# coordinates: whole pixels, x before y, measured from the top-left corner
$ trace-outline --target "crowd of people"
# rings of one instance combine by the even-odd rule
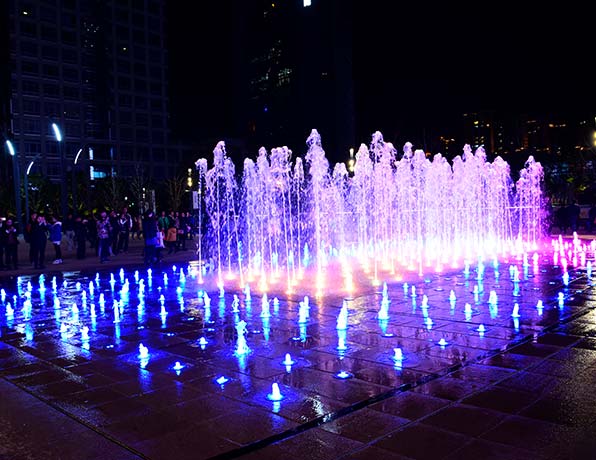
[[[167,249],[168,254],[187,249],[188,240],[193,240],[198,230],[198,218],[187,212],[162,212],[158,218],[151,212],[133,217],[125,207],[118,212],[114,210],[101,212],[84,216],[74,216],[70,213],[63,222],[55,216],[47,216],[33,212],[21,233],[17,227],[17,223],[11,218],[0,218],[0,269],[15,270],[19,268],[18,252],[19,234],[23,234],[24,242],[29,245],[29,264],[36,269],[43,269],[46,265],[46,249],[50,241],[54,251],[53,264],[63,264],[63,251],[76,252],[76,259],[85,259],[89,248],[102,263],[119,254],[128,254],[130,240],[143,238],[145,242],[144,249],[144,260],[147,265],[158,263],[163,259],[162,249]]]
[[[582,208],[575,201],[571,201],[567,206],[560,206],[554,213],[552,207],[548,204],[550,218],[549,225],[549,234],[553,226],[557,227],[562,234],[572,233],[578,231],[582,226],[587,234],[592,234],[596,224],[596,204],[592,204],[587,213],[585,208],[582,214]]]

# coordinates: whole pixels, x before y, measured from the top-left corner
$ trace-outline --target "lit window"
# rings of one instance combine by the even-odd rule
[[[304,7],[308,7],[311,6],[311,0],[303,0],[303,5]]]

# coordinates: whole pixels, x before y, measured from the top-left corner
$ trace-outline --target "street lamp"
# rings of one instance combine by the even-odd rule
[[[6,147],[9,153],[12,158],[13,168],[13,175],[15,191],[15,200],[17,229],[18,233],[23,231],[22,220],[21,199],[20,192],[20,180],[19,161],[14,146],[11,141],[7,139],[5,142]]]
[[[73,205],[73,214],[76,215],[77,211],[77,199],[76,178],[77,164],[80,157],[83,152],[83,150],[88,148],[86,145],[80,148],[77,153],[74,160],[72,170],[72,183]]]
[[[38,159],[41,154],[42,153],[37,153],[33,160],[30,162],[26,170],[26,172],[24,178],[25,197],[26,217],[26,223],[29,223],[30,214],[29,207],[29,188],[28,177],[33,166],[35,161]]]
[[[52,127],[56,141],[58,142],[59,153],[60,157],[61,183],[61,209],[62,221],[64,222],[67,216],[67,195],[66,186],[64,178],[64,170],[65,166],[64,161],[64,151],[62,145],[62,134],[57,124],[52,122]]]

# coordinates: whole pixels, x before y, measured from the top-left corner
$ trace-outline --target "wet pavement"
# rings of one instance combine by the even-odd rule
[[[114,269],[112,284],[109,271],[47,273],[41,292],[39,275],[0,279],[6,295],[0,302],[0,459],[96,458],[123,459],[249,458],[370,459],[443,459],[492,458],[497,459],[596,458],[596,291],[584,268],[569,269],[569,283],[565,285],[562,266],[553,266],[552,252],[544,251],[536,262],[515,258],[484,262],[484,271],[472,264],[469,270],[407,278],[409,285],[388,280],[389,320],[378,319],[383,286],[363,288],[348,301],[348,330],[337,330],[337,319],[345,295],[331,292],[319,299],[307,291],[291,296],[269,291],[270,318],[264,315],[260,293],[253,292],[250,302],[242,290],[229,287],[222,298],[216,288],[206,288],[210,301],[203,298],[195,266],[153,271],[151,279],[144,268]],[[241,319],[246,321],[248,354],[237,354],[241,340],[236,327]],[[311,296],[308,321],[298,324],[299,303],[305,295]],[[272,384],[278,383],[283,400],[271,402]],[[395,348],[403,350],[403,360],[394,360]],[[138,354],[141,342],[148,350],[147,358]],[[295,364],[282,365],[287,352]],[[238,295],[238,312],[234,312],[233,295]],[[492,290],[498,302],[488,304]],[[457,300],[448,301],[452,289]],[[348,378],[337,378],[342,370]]]

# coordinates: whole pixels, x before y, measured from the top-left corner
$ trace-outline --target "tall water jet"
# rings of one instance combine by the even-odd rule
[[[323,218],[323,214],[325,210],[326,186],[327,188],[329,165],[322,147],[321,138],[317,130],[313,129],[307,140],[308,150],[305,158],[310,167],[311,184],[310,189],[313,206],[314,241],[317,266],[317,289],[321,291],[323,280],[323,269],[325,257],[324,254],[325,249],[323,245],[327,241],[327,225]]]
[[[223,285],[222,263],[226,261],[228,276],[232,275],[232,251],[236,252],[236,260],[241,281],[241,286],[243,276],[240,251],[241,245],[238,235],[238,212],[236,200],[237,186],[235,175],[235,168],[233,162],[226,156],[225,143],[220,141],[214,150],[214,166],[205,173],[205,194],[206,208],[217,244],[217,270],[219,283]]]
[[[208,165],[206,159],[198,159],[195,164],[198,174],[198,193],[200,197],[198,201],[198,225],[197,223],[198,233],[197,254],[199,262],[198,279],[199,283],[203,283],[203,272],[201,265],[203,262],[203,236],[202,232],[203,230],[202,226],[203,212],[203,201],[202,197],[204,193],[205,176],[206,176]]]
[[[242,177],[242,189],[238,189],[234,166],[226,155],[224,142],[218,143],[214,151],[214,166],[208,170],[206,159],[197,160],[197,168],[205,183],[204,199],[213,251],[209,255],[218,267],[218,286],[223,286],[224,268],[228,275],[239,274],[241,287],[246,274],[251,282],[257,279],[260,290],[265,293],[269,282],[275,283],[284,278],[289,292],[302,277],[312,255],[316,264],[316,289],[322,293],[325,267],[333,256],[347,266],[349,256],[357,257],[366,271],[374,264],[373,280],[376,285],[381,268],[393,274],[400,266],[422,274],[426,267],[434,267],[439,272],[447,263],[457,267],[462,261],[490,255],[493,259],[515,246],[528,253],[529,247],[522,248],[519,244],[534,243],[540,235],[539,222],[533,217],[540,214],[542,168],[531,158],[516,185],[511,181],[508,164],[499,157],[490,163],[482,147],[473,152],[469,145],[450,163],[438,153],[430,160],[422,150],[414,150],[411,143],[405,144],[402,157],[397,160],[395,148],[378,132],[374,134],[369,148],[362,144],[355,157],[354,176],[350,178],[343,164],[335,165],[331,174],[319,134],[314,129],[307,140],[308,149],[305,158],[309,170],[305,172],[301,157],[291,162],[292,152],[286,147],[272,148],[270,156],[263,147],[255,160],[245,159]],[[479,264],[478,279],[483,279],[483,264]]]
[[[516,188],[517,192],[515,202],[518,213],[518,239],[528,242],[536,242],[542,235],[543,226],[542,222],[543,218],[542,207],[542,182],[544,177],[544,173],[541,164],[535,161],[533,156],[530,156],[525,164],[525,168],[520,171],[520,177],[516,184]]]

